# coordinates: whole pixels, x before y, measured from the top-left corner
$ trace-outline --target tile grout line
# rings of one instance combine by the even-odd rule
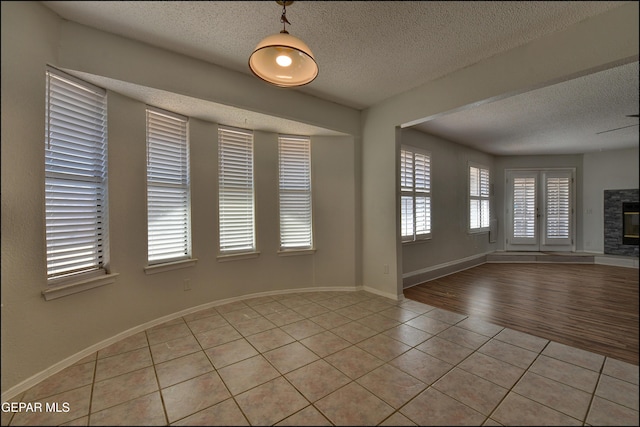
[[[333,422],[316,406],[316,402],[345,387],[353,383],[358,384],[378,399],[390,406],[393,410],[389,415],[380,421],[381,423],[387,420],[396,414],[403,416],[410,419],[399,411],[405,407],[429,389],[432,388],[437,391],[467,407],[485,416],[484,424],[488,421],[508,396],[512,393],[562,414],[582,422],[584,425],[588,419],[599,386],[602,380],[608,357],[604,356],[598,372],[586,367],[554,356],[544,355],[546,357],[581,368],[598,373],[598,378],[592,392],[590,394],[589,403],[582,420],[576,418],[559,410],[537,401],[514,391],[514,388],[521,382],[523,377],[528,373],[535,362],[540,359],[544,351],[554,342],[547,339],[545,345],[537,352],[535,357],[528,365],[490,412],[489,415],[485,415],[463,402],[452,396],[438,390],[434,385],[444,377],[473,355],[479,353],[516,367],[519,367],[505,360],[498,359],[489,354],[486,354],[479,351],[485,344],[494,340],[526,350],[531,351],[527,348],[521,346],[507,341],[503,341],[496,337],[503,331],[510,328],[501,327],[500,331],[490,336],[478,332],[458,325],[462,322],[471,318],[468,315],[452,324],[447,322],[448,326],[444,329],[433,334],[407,324],[408,322],[421,316],[430,317],[431,319],[440,320],[435,317],[425,316],[437,308],[428,306],[432,308],[422,313],[416,313],[409,309],[404,309],[415,313],[416,315],[407,320],[403,321],[379,313],[392,308],[398,308],[403,309],[401,303],[389,304],[387,308],[378,306],[375,311],[359,319],[353,319],[346,316],[349,320],[345,325],[356,323],[366,327],[367,326],[358,321],[368,316],[377,315],[385,317],[398,323],[392,327],[385,327],[381,330],[375,329],[375,334],[369,337],[353,342],[346,340],[349,344],[347,348],[336,351],[324,356],[321,356],[301,342],[302,340],[322,333],[329,332],[344,340],[344,338],[332,332],[332,330],[343,325],[340,325],[329,329],[321,324],[315,322],[312,318],[324,314],[333,313],[343,316],[337,310],[350,307],[354,307],[365,302],[370,302],[369,306],[374,305],[376,298],[370,296],[363,300],[352,300],[348,305],[335,304],[333,309],[318,303],[319,301],[342,297],[342,292],[338,295],[332,295],[320,300],[306,298],[307,304],[316,304],[328,309],[327,313],[316,314],[312,316],[308,317],[285,304],[286,308],[302,315],[303,319],[280,325],[274,323],[274,327],[248,335],[243,334],[236,326],[237,322],[231,322],[224,315],[216,309],[216,315],[218,315],[241,336],[236,340],[242,340],[248,343],[251,347],[260,356],[278,373],[278,376],[270,380],[252,387],[237,394],[245,393],[276,379],[281,378],[289,385],[300,394],[307,404],[302,408],[294,412],[275,422],[279,423],[295,415],[309,407],[313,407],[317,411],[326,419],[333,424]],[[393,367],[390,362],[412,350],[422,351],[416,348],[435,337],[437,337],[448,342],[458,345],[460,344],[445,337],[438,336],[442,333],[453,328],[455,326],[470,332],[481,335],[487,338],[478,348],[471,348],[463,346],[472,350],[469,354],[454,364],[443,360],[426,352],[424,353],[453,366],[440,375],[422,390],[397,408],[371,390],[357,382],[357,380],[382,367],[387,365]],[[289,372],[302,368],[321,360],[348,377],[349,382],[312,402],[281,371],[264,354],[270,351],[295,343],[296,342],[319,358],[297,367]],[[380,365],[355,378],[351,377],[332,364],[325,360],[329,356],[351,347],[354,347],[383,362]],[[363,348],[358,345],[372,338],[381,336],[394,340],[408,347],[408,349],[388,360],[382,358],[371,352],[371,349]],[[247,338],[272,330],[279,330],[291,337],[294,341],[271,348],[263,353]],[[236,399],[236,395],[233,394],[224,380],[203,346],[196,336],[188,321],[182,316],[179,324],[184,324],[189,331],[189,335],[185,335],[193,338],[198,345],[199,350],[187,354],[187,355],[202,351],[206,357],[213,370],[218,376],[227,391],[244,418],[249,422],[249,418]],[[402,325],[416,329],[430,335],[427,339],[420,342],[414,345],[404,342],[392,336],[385,334],[390,330]],[[299,339],[286,332],[282,327],[303,320],[307,320],[322,328],[322,332],[317,332]],[[161,403],[163,408],[165,420],[169,423],[169,416],[162,392],[162,388],[158,374],[156,362],[152,351],[148,333],[149,329],[144,331],[144,337],[146,344],[146,348],[149,353],[154,371],[155,380]],[[87,419],[87,423],[90,424],[91,417],[96,414],[92,413],[94,395],[97,378],[99,358],[98,357],[100,349],[95,352],[94,360],[93,373],[89,395],[89,401]],[[256,318],[261,317],[266,319],[265,315],[255,310],[255,307],[271,302],[282,302],[278,299],[271,299],[273,300],[250,306],[245,303],[243,307],[226,312],[229,313],[243,309],[248,308],[257,313]],[[228,399],[224,400],[173,421],[174,422],[187,418],[223,402]],[[571,388],[580,389],[557,379],[551,378],[545,375],[537,374],[550,380]],[[123,404],[153,393],[151,392],[101,410],[105,410],[116,407]],[[458,368],[463,371],[489,382],[500,386],[494,382],[462,368]],[[606,400],[629,409],[637,413],[638,411],[623,404],[606,398],[602,398]],[[424,383],[424,381],[410,373],[400,369],[404,373]],[[637,385],[630,381],[612,376],[612,378],[629,383],[637,387]],[[138,349],[132,349],[111,356],[116,356],[137,350]],[[15,414],[12,414],[8,422],[9,426],[14,420]],[[171,385],[172,386],[194,379],[190,378]],[[305,298],[304,293],[291,298]],[[168,362],[178,358],[173,358],[160,363]],[[225,366],[230,366],[240,361],[237,361]],[[24,392],[20,399],[24,399]],[[201,319],[192,319],[193,322]],[[78,417],[73,420],[77,420],[83,417]],[[214,330],[222,326],[212,328]],[[199,374],[195,378],[205,374]],[[77,387],[70,390],[74,390],[81,387]],[[170,339],[162,342],[172,341]],[[116,376],[127,374],[128,372]],[[303,305],[299,305],[295,307],[300,307]],[[184,355],[178,357],[184,357]]]

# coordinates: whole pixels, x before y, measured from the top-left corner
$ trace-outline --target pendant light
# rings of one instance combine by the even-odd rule
[[[278,87],[293,87],[305,85],[314,80],[318,74],[318,67],[313,54],[307,45],[301,40],[289,34],[286,30],[286,24],[291,25],[286,16],[286,6],[290,6],[294,1],[275,1],[283,7],[281,18],[283,29],[280,33],[265,37],[256,47],[249,59],[249,66],[254,75],[263,80]]]

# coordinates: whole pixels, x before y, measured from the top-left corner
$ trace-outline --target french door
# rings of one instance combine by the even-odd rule
[[[575,240],[574,177],[574,169],[553,169],[551,170],[506,170],[507,181],[506,226],[506,250],[513,251],[575,251]]]

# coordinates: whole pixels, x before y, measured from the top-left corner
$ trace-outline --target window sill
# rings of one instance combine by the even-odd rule
[[[290,256],[309,255],[314,254],[317,250],[312,248],[313,249],[298,249],[280,250],[277,252],[278,256]]]
[[[426,237],[428,238],[423,238],[415,240],[407,241],[403,241],[402,244],[405,245],[412,245],[424,243],[429,242],[431,239],[431,237]]]
[[[258,258],[261,252],[257,251],[255,252],[250,252],[230,254],[219,255],[216,259],[220,262],[232,261],[246,259]]]
[[[468,234],[472,235],[477,234],[485,233],[489,233],[491,231],[487,228],[482,228],[484,229],[480,229],[468,230]]]
[[[59,298],[84,291],[94,288],[114,283],[119,273],[110,274],[102,275],[83,280],[79,280],[74,282],[54,286],[50,285],[50,287],[42,292],[43,297],[47,301]]]
[[[147,275],[160,273],[168,271],[186,268],[194,266],[198,259],[191,259],[183,260],[152,265],[147,266],[143,269]]]

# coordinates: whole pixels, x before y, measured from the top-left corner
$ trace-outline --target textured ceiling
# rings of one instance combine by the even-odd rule
[[[287,8],[288,31],[306,42],[312,50],[320,67],[319,77],[308,85],[295,90],[358,109],[364,109],[388,98],[507,50],[562,29],[628,2],[568,2],[490,1],[486,2],[420,1],[299,1]],[[282,29],[280,21],[281,6],[271,1],[46,1],[42,3],[66,19],[184,54],[250,75],[247,63],[249,55],[261,39]],[[540,116],[524,108],[528,103],[527,93],[508,100],[479,106],[473,112],[466,110],[456,114],[473,114],[473,119],[482,123],[484,113],[492,129],[485,125],[482,141],[470,127],[455,127],[456,116],[443,116],[420,126],[425,130],[471,145],[482,144],[486,151],[507,154],[520,152],[509,150],[533,143],[527,135],[549,128],[555,117],[548,117],[546,123],[533,123]],[[609,75],[603,74],[595,83],[604,88],[595,98],[583,99],[581,109],[590,110],[586,104],[605,105],[603,99],[611,98]],[[619,106],[616,111],[624,109],[625,115],[638,113],[637,63],[635,78],[630,82],[614,73],[615,84],[627,84],[627,90],[635,89],[635,100],[625,97],[624,102],[633,103],[633,112]],[[505,129],[505,123],[513,121],[513,115],[507,120],[500,114],[521,110],[519,121],[527,121],[526,133],[518,134],[515,128]],[[541,109],[545,102],[559,102],[552,95],[537,93],[534,104]],[[507,135],[499,147],[485,142],[499,134]],[[601,123],[601,128],[612,128],[611,123]],[[568,152],[579,149],[574,146],[563,150]],[[181,103],[188,105],[191,101],[182,98]],[[570,87],[566,96],[574,96]],[[573,127],[579,115],[573,115]],[[634,143],[637,147],[637,126]]]
[[[638,62],[625,65],[482,105],[442,116],[415,126],[419,130],[444,137],[450,140],[474,147],[482,151],[500,155],[553,154],[571,154],[638,147],[638,118],[631,118],[626,115],[638,114],[639,95]]]

